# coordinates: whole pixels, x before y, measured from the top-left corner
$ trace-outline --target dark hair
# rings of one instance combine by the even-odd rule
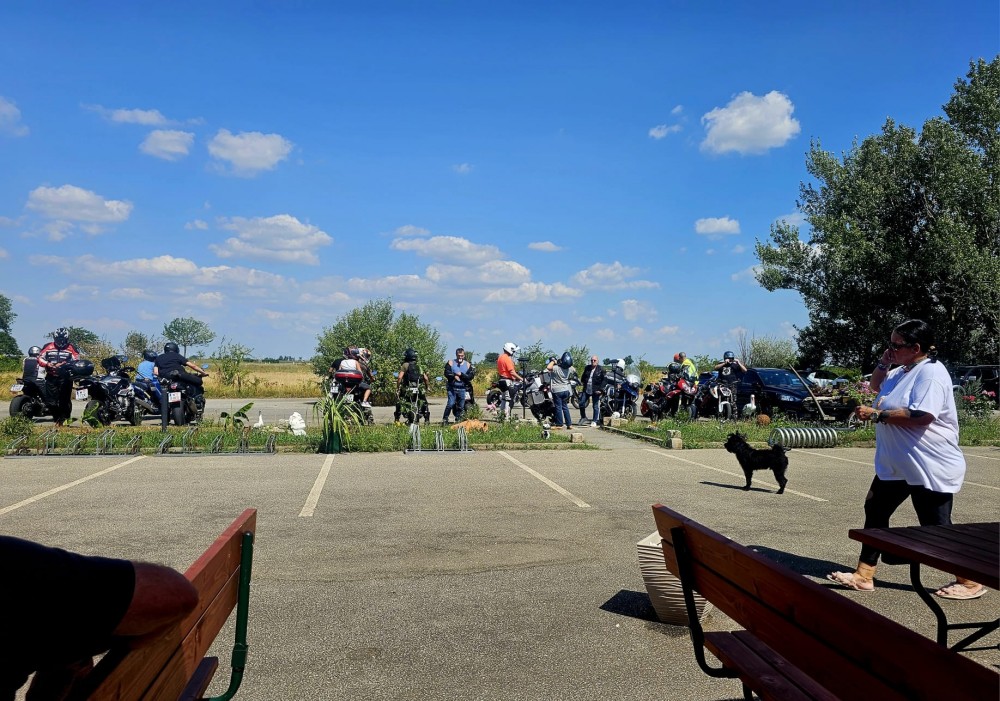
[[[900,336],[909,344],[919,344],[921,351],[926,353],[931,357],[937,356],[937,350],[934,344],[934,332],[930,325],[919,319],[910,319],[900,324],[892,330],[893,332]]]

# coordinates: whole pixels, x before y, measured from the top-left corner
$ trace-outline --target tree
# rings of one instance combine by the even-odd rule
[[[379,299],[370,301],[338,318],[332,326],[323,329],[318,338],[317,352],[312,361],[315,372],[324,377],[335,359],[342,358],[345,347],[363,347],[369,349],[373,356],[372,367],[377,373],[373,387],[373,398],[380,402],[395,401],[396,390],[395,375],[399,369],[405,349],[412,347],[418,354],[420,367],[431,377],[442,374],[445,360],[445,348],[437,331],[431,326],[421,323],[417,316],[403,312],[397,314],[390,299]]]
[[[223,337],[216,352],[213,356],[217,366],[220,383],[225,386],[235,387],[238,395],[242,393],[244,384],[256,385],[252,380],[245,363],[252,358],[253,348],[228,341]]]
[[[159,351],[162,344],[159,340],[152,336],[149,336],[136,330],[133,330],[128,332],[121,346],[121,351],[131,359],[142,359],[144,351],[149,350]]]
[[[920,133],[887,119],[881,133],[867,138],[840,158],[812,143],[805,166],[817,183],[801,184],[799,206],[812,230],[807,241],[800,240],[798,228],[781,221],[771,227],[770,243],[757,242],[756,251],[762,266],[756,279],[768,290],[791,289],[801,294],[809,315],[809,325],[799,330],[799,357],[816,366],[831,360],[839,365],[871,368],[886,345],[891,328],[907,318],[922,318],[936,330],[940,357],[955,362],[971,362],[1000,353],[1000,135],[1000,57],[971,64],[966,80],[960,79],[945,109],[946,118],[927,119]]]
[[[20,356],[21,354],[17,343],[12,334],[12,328],[14,320],[18,315],[13,311],[11,300],[0,293],[0,357],[5,356]]]
[[[176,318],[164,326],[163,335],[166,339],[182,346],[182,354],[186,356],[188,347],[207,345],[215,339],[215,334],[205,322],[188,317],[189,318]]]

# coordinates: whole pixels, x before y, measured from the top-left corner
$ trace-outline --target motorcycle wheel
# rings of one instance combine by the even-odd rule
[[[185,415],[183,404],[174,407],[170,410],[171,418],[175,426],[182,426],[186,424]]]
[[[635,414],[635,404],[631,402],[627,402],[623,407],[621,414],[623,419],[630,421],[634,418]]]
[[[102,425],[107,426],[111,424],[111,420],[109,413],[99,400],[91,400],[86,405],[84,411],[84,415],[92,416],[99,421]]]
[[[129,417],[129,421],[131,425],[135,426],[139,426],[142,424],[143,416],[143,411],[138,406],[132,407],[131,413]]]
[[[573,393],[570,401],[573,408],[579,409],[579,394]]]
[[[732,419],[732,408],[730,404],[726,403],[721,406],[720,417],[720,421],[728,421]]]
[[[34,415],[34,402],[31,397],[24,395],[20,395],[13,398],[10,403],[9,414],[11,417],[19,415],[31,419]]]
[[[501,391],[498,389],[493,389],[486,393],[486,401],[487,405],[492,405],[498,407],[500,406],[502,395]]]
[[[687,407],[689,415],[692,420],[696,419],[698,415],[698,411],[697,406],[694,402]]]

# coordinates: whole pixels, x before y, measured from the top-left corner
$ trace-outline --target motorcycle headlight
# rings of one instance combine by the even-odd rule
[[[802,400],[801,398],[796,396],[786,394],[782,394],[778,396],[780,401],[789,402],[801,402]]]

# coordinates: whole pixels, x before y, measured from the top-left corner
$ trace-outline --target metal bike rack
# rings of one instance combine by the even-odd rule
[[[458,448],[444,448],[443,430],[435,430],[434,435],[435,447],[433,452],[471,452],[468,443],[467,433],[464,426],[456,426],[456,432]],[[420,429],[418,424],[411,424],[409,428],[410,446],[403,452],[408,454],[412,453],[431,452],[422,449],[421,434]]]
[[[109,428],[102,432],[97,438],[94,455],[111,454],[114,452],[114,441],[115,431]]]
[[[787,448],[819,448],[836,447],[838,440],[838,429],[826,427],[811,427],[809,428],[777,428],[773,430],[768,440],[769,446],[780,445]]]
[[[81,454],[83,447],[86,444],[87,434],[81,434],[72,441],[62,453],[64,455],[77,455]]]
[[[44,441],[45,446],[42,450],[41,454],[45,455],[50,454],[54,451],[57,446],[57,442],[59,433],[56,429],[49,429],[43,433],[40,438],[40,442]]]
[[[168,454],[168,451],[173,442],[173,434],[167,433],[162,440],[159,445],[157,449],[157,454],[159,455]]]

